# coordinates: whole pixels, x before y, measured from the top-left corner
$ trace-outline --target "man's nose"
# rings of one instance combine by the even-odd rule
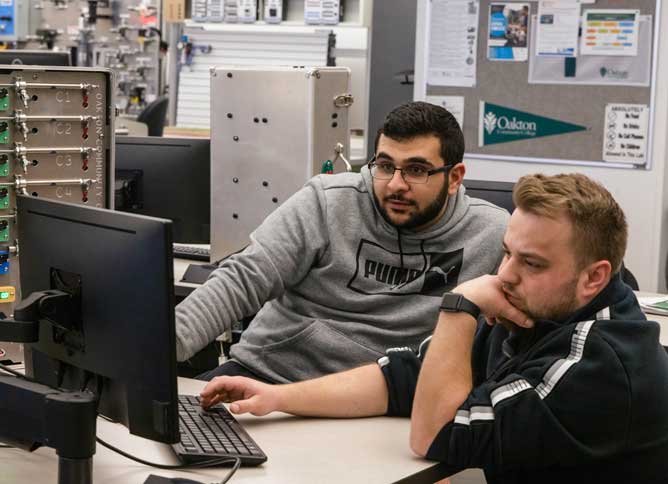
[[[393,191],[397,192],[398,191],[406,191],[410,189],[410,185],[405,181],[403,177],[403,173],[399,170],[395,170],[394,174],[388,183],[388,188]]]
[[[505,256],[499,268],[498,272],[498,276],[502,283],[514,285],[519,282],[519,275],[517,271],[517,266],[514,258]]]

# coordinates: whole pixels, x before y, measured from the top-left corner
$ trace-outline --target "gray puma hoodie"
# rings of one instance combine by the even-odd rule
[[[180,361],[185,360],[225,331],[236,321],[257,313],[240,342],[232,347],[231,357],[263,378],[280,383],[303,380],[347,369],[377,360],[388,347],[415,347],[432,332],[436,323],[441,295],[463,281],[496,271],[502,257],[502,239],[509,216],[505,210],[484,201],[467,197],[464,187],[448,199],[446,211],[440,220],[422,232],[400,231],[383,218],[375,202],[370,173],[365,166],[360,174],[318,175],[277,209],[251,234],[249,246],[243,251],[226,259],[204,284],[176,307],[177,356]]]

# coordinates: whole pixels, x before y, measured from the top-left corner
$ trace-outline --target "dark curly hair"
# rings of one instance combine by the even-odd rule
[[[441,155],[446,165],[453,165],[462,162],[465,149],[464,136],[458,123],[450,112],[439,106],[424,102],[409,102],[393,109],[386,117],[383,125],[376,135],[374,152],[377,151],[380,136],[384,135],[396,141],[408,140],[417,136],[434,135],[439,138],[441,147]]]

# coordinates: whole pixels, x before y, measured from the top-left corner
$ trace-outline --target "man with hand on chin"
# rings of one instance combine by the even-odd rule
[[[646,320],[631,289],[622,282],[619,272],[627,242],[627,226],[623,212],[606,189],[581,174],[549,176],[536,175],[520,178],[512,195],[516,206],[503,241],[505,255],[497,276],[485,276],[462,283],[442,297],[441,311],[433,337],[414,352],[405,348],[391,349],[375,364],[297,384],[272,386],[240,378],[216,378],[202,392],[203,406],[232,400],[232,412],[262,415],[276,410],[300,415],[350,417],[388,414],[412,417],[410,446],[417,455],[443,462],[451,474],[466,468],[484,468],[488,483],[555,483],[630,482],[647,484],[665,482],[668,471],[668,355],[659,342],[659,325]]]

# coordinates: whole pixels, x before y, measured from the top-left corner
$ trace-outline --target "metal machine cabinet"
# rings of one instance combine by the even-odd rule
[[[24,194],[94,207],[113,208],[113,184],[109,183],[113,168],[114,145],[113,128],[115,112],[112,88],[114,79],[109,69],[54,67],[4,66],[0,71],[0,312],[7,316],[12,314],[15,301],[19,300],[20,241],[17,236],[16,193]],[[7,357],[21,361],[20,348],[15,345],[0,342],[0,360]],[[72,241],[72,250],[86,250],[76,241]]]
[[[221,67],[211,69],[211,258],[214,262],[248,245],[250,233],[278,206],[303,186],[308,179],[331,166],[335,172],[346,171],[349,141],[348,114],[352,98],[350,94],[350,72],[348,68],[326,67]]]

